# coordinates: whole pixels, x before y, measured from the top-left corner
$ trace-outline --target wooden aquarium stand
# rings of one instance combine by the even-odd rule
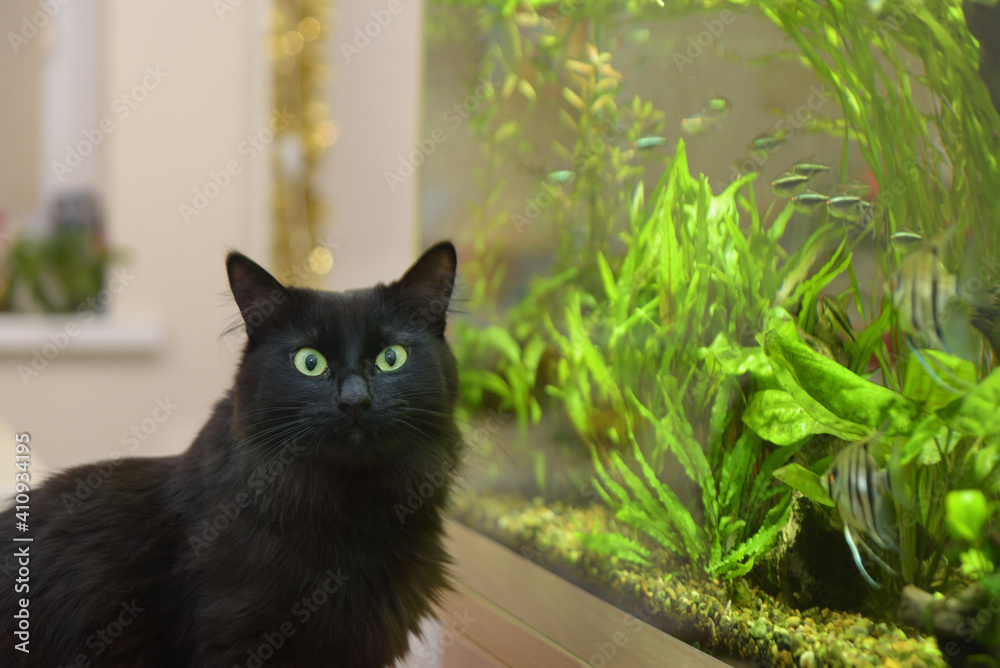
[[[666,666],[681,668],[722,668],[725,664],[583,590],[454,520],[448,520],[448,550],[453,557],[456,590],[447,596],[439,611],[446,630],[441,640],[444,668],[479,668],[516,667],[563,668],[585,666],[604,667],[655,668]]]

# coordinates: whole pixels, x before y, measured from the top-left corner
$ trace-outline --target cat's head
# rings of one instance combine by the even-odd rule
[[[265,457],[299,455],[342,464],[377,464],[387,458],[402,463],[414,459],[453,462],[459,439],[452,413],[458,396],[457,364],[444,338],[447,311],[455,280],[456,254],[453,245],[445,241],[427,250],[397,282],[340,293],[283,286],[263,268],[237,252],[227,257],[228,280],[249,336],[236,379],[234,426],[240,450]]]

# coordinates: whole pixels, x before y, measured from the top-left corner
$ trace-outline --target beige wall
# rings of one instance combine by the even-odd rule
[[[0,4],[0,33],[4,38],[0,44],[0,90],[4,91],[0,114],[0,182],[0,209],[9,217],[20,217],[36,208],[38,203],[40,143],[39,136],[40,74],[44,40],[37,37],[21,44],[19,38],[14,45],[7,36],[10,31],[19,36],[24,28],[22,19],[38,9],[35,0],[8,0]],[[0,237],[0,249],[4,245]]]
[[[30,362],[30,355],[0,357],[0,412],[15,430],[31,432],[35,452],[54,468],[86,462],[124,449],[121,435],[135,426],[151,432],[135,449],[134,455],[153,455],[184,449],[229,381],[235,356],[216,339],[235,310],[225,298],[224,254],[229,245],[251,250],[246,222],[260,199],[253,197],[254,174],[249,170],[236,179],[189,225],[182,221],[177,208],[220,167],[236,156],[238,144],[253,130],[260,102],[253,94],[254,61],[250,36],[259,17],[249,1],[219,20],[209,3],[158,4],[120,1],[105,3],[101,17],[105,52],[100,75],[103,83],[98,105],[100,117],[113,119],[114,129],[94,151],[103,166],[101,179],[110,238],[128,252],[123,268],[130,278],[109,306],[111,320],[142,321],[160,325],[165,344],[148,356],[75,355],[73,342],[25,384],[17,368]],[[114,102],[122,95],[134,95],[127,117]],[[158,400],[177,405],[169,416],[161,410],[152,421]],[[96,326],[79,319],[78,324],[89,335]],[[11,437],[0,434],[0,453]],[[134,88],[145,84],[145,91],[133,93]]]
[[[399,155],[412,152],[419,129],[419,102],[422,90],[423,0],[402,0],[398,2],[336,2],[336,32],[328,45],[334,80],[328,97],[331,113],[339,129],[339,136],[319,179],[332,206],[334,221],[329,234],[334,244],[334,266],[329,276],[329,285],[338,289],[355,288],[398,278],[421,249],[416,221],[419,174],[388,186],[384,172],[398,169]],[[391,4],[399,11],[392,15],[386,8]]]
[[[270,64],[262,57],[268,6],[267,0],[245,0],[220,18],[211,3],[139,3],[118,0],[99,4],[103,34],[98,116],[112,118],[116,126],[97,149],[110,238],[126,250],[127,285],[112,299],[107,320],[127,338],[137,327],[148,342],[151,326],[161,328],[164,342],[145,355],[93,353],[107,344],[101,332],[106,326],[75,320],[83,331],[38,374],[23,382],[17,368],[31,364],[30,346],[20,353],[0,352],[0,421],[6,430],[30,431],[36,455],[54,469],[88,462],[124,449],[123,435],[135,426],[144,438],[132,454],[146,456],[184,450],[229,384],[239,355],[233,341],[219,336],[239,315],[228,293],[223,262],[226,251],[234,246],[267,264],[269,155],[259,154],[250,162],[240,151],[241,142],[265,126],[270,105]],[[398,277],[419,250],[415,224],[417,178],[390,195],[381,174],[416,136],[420,70],[421,3],[409,3],[357,59],[347,64],[336,47],[372,17],[363,3],[340,3],[337,32],[329,41],[335,77],[329,94],[341,140],[329,151],[321,178],[334,205],[330,231],[323,235],[338,244],[330,284],[341,289]],[[230,160],[238,160],[244,169],[201,213],[186,224],[178,210]],[[114,101],[145,83],[145,96],[121,119]],[[0,133],[10,142],[10,115],[0,109]],[[20,19],[4,7],[0,29]],[[34,158],[33,148],[22,141],[14,153]],[[0,344],[14,326],[0,317]],[[13,433],[0,435],[0,459],[8,441],[12,452]],[[66,329],[62,322],[42,331],[57,336]],[[176,407],[168,417],[157,406],[168,401]]]

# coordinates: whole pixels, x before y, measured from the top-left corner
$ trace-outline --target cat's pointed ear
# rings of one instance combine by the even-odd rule
[[[233,251],[227,256],[226,265],[231,290],[247,327],[248,335],[266,323],[271,317],[290,297],[286,288],[261,266],[240,253]]]
[[[457,263],[457,255],[453,245],[446,241],[438,244],[425,251],[396,284],[406,300],[415,306],[417,320],[429,327],[434,334],[442,335],[445,328],[445,317],[454,286]]]

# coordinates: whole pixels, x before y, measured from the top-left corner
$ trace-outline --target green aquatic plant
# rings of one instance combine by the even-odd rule
[[[1000,422],[996,419],[1000,398],[1000,372],[995,372],[960,396],[942,389],[912,357],[902,392],[896,392],[854,376],[841,366],[807,348],[787,319],[774,325],[765,337],[765,350],[776,377],[798,410],[791,414],[784,404],[772,409],[762,402],[759,411],[781,411],[784,417],[771,420],[748,411],[743,418],[766,438],[775,429],[795,429],[796,433],[827,434],[852,442],[873,434],[885,440],[898,520],[893,528],[899,539],[901,576],[904,582],[939,587],[954,579],[964,563],[975,556],[947,558],[949,531],[974,531],[971,517],[978,517],[978,528],[1000,521],[997,504],[1000,479]],[[822,462],[818,470],[809,470],[795,462],[775,471],[773,475],[817,503],[833,505],[819,481],[827,462]],[[937,352],[932,357],[957,373],[974,379],[972,363]],[[966,499],[959,492],[985,500],[972,513],[972,505],[946,499]]]
[[[988,350],[975,365],[936,351],[923,351],[932,366],[964,382],[959,393],[943,387],[903,349],[896,313],[885,291],[904,252],[887,241],[890,234],[905,227],[930,236],[948,223],[995,249],[1000,211],[997,117],[976,70],[976,49],[957,1],[926,3],[886,0],[876,12],[864,0],[748,0],[726,3],[586,2],[566,3],[496,1],[453,3],[471,7],[487,40],[476,74],[499,81],[471,124],[483,151],[482,192],[473,209],[470,311],[483,306],[491,311],[483,323],[459,323],[454,332],[467,406],[498,405],[515,413],[523,429],[547,417],[569,423],[590,455],[600,497],[633,532],[581,534],[585,548],[638,564],[649,561],[654,543],[680,555],[704,573],[731,578],[744,575],[774,546],[792,511],[793,490],[826,507],[833,504],[820,482],[838,445],[880,434],[882,465],[897,479],[900,553],[890,557],[902,581],[945,589],[959,577],[983,577],[995,561],[983,544],[952,551],[953,531],[972,526],[972,504],[946,501],[974,491],[986,498],[985,528],[996,529],[999,400]],[[714,189],[689,172],[684,144],[667,137],[662,114],[629,87],[628,71],[615,50],[651,21],[673,18],[708,6],[759,12],[783,28],[794,48],[785,54],[807,67],[834,93],[841,115],[811,116],[798,130],[832,133],[843,140],[837,179],[846,182],[850,154],[861,153],[880,187],[868,207],[879,273],[871,287],[860,282],[852,264],[858,235],[845,239],[841,222],[813,227],[793,252],[781,246],[795,211],[790,203],[772,219],[756,205],[753,173]],[[553,241],[552,278],[532,281],[510,309],[497,309],[508,281],[501,252],[507,239],[541,230]],[[536,185],[525,200],[511,197],[500,171],[504,164],[520,164]],[[557,127],[550,145],[535,140],[527,117]],[[548,479],[545,454],[531,451],[539,489]],[[946,254],[953,269],[967,235],[958,233]],[[830,294],[838,277],[847,277],[849,288]]]
[[[905,0],[886,0],[876,12],[863,2],[801,3],[763,0],[744,4],[757,7],[782,28],[798,49],[798,56],[837,96],[843,119],[815,119],[813,127],[845,137],[841,179],[846,179],[846,157],[850,143],[856,145],[873,171],[880,190],[874,202],[888,230],[916,223],[929,237],[950,221],[992,247],[999,242],[998,192],[985,192],[982,186],[1000,176],[997,159],[996,112],[978,72],[978,45],[967,30],[961,2],[918,3]]]
[[[771,483],[770,474],[797,451],[799,444],[767,442],[742,426],[737,411],[757,394],[740,388],[740,377],[751,376],[752,391],[775,384],[761,350],[741,345],[753,342],[776,295],[793,304],[843,271],[851,255],[841,243],[812,278],[807,278],[832,230],[821,229],[789,257],[777,250],[792,210],[789,206],[766,231],[752,202],[751,175],[713,196],[706,179],[690,175],[682,141],[668,171],[646,201],[640,185],[633,198],[626,251],[615,267],[598,255],[602,289],[596,296],[571,286],[563,290],[565,304],[561,319],[546,315],[546,327],[556,346],[558,361],[547,393],[559,401],[585,441],[591,444],[599,492],[619,518],[711,575],[734,577],[748,573],[756,558],[771,547],[790,513],[790,494]],[[695,492],[695,500],[685,498],[660,479],[671,462],[677,463]],[[640,544],[621,540],[599,544],[591,541],[590,547],[639,554]],[[750,225],[746,235],[739,225],[741,204]],[[598,418],[608,412],[617,417],[611,426]]]

